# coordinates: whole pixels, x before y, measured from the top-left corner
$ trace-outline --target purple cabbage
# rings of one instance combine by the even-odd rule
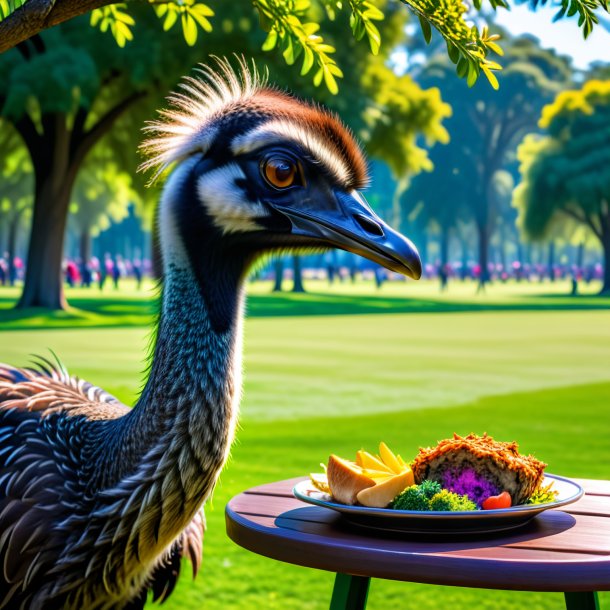
[[[460,495],[466,495],[480,507],[488,497],[497,495],[502,492],[497,486],[482,475],[478,473],[472,468],[450,468],[443,473],[441,483],[443,488]]]

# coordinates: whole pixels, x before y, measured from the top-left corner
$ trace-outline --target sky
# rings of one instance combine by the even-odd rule
[[[547,8],[539,8],[536,12],[532,11],[525,5],[512,5],[510,11],[498,9],[496,13],[496,22],[516,35],[526,33],[535,35],[541,42],[541,46],[545,48],[554,48],[561,54],[572,56],[574,67],[582,69],[587,68],[591,62],[600,61],[610,62],[610,33],[601,25],[595,26],[591,35],[585,41],[575,18],[559,20],[553,24],[552,20],[553,16],[557,11],[557,7]]]

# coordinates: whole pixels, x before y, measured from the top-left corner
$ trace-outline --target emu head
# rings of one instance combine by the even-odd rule
[[[173,222],[188,250],[215,248],[239,260],[244,269],[262,254],[275,251],[338,247],[366,257],[387,268],[417,279],[421,274],[421,263],[416,248],[408,239],[392,229],[376,215],[359,192],[368,182],[365,158],[353,136],[337,117],[318,106],[306,103],[266,85],[262,78],[242,60],[236,72],[226,60],[217,59],[215,69],[202,65],[195,76],[183,79],[179,91],[170,96],[170,108],[160,112],[161,118],[146,127],[150,137],[142,146],[149,157],[142,167],[156,169],[156,177],[171,166],[176,166],[165,187],[165,197],[171,208],[170,216],[161,213],[161,223]]]

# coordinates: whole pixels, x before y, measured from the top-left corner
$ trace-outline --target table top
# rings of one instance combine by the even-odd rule
[[[582,499],[559,510],[546,510],[528,524],[510,532],[455,538],[410,536],[405,534],[381,535],[348,525],[336,511],[303,503],[292,495],[292,487],[304,478],[297,478],[256,487],[234,497],[226,507],[227,534],[235,543],[253,552],[278,560],[303,566],[348,574],[423,583],[484,588],[541,591],[591,591],[610,590],[610,481],[576,479],[586,492]]]

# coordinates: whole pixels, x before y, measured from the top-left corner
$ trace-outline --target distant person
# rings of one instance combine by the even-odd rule
[[[0,259],[0,285],[5,286],[7,281],[8,275],[8,266],[5,258],[3,257],[1,258]]]
[[[441,292],[446,291],[448,283],[448,274],[447,265],[440,264],[438,271],[438,275],[440,282],[440,288]]]
[[[78,269],[76,264],[73,260],[68,260],[66,264],[66,281],[70,287],[74,287],[78,281],[79,277]]]
[[[119,286],[119,281],[121,277],[125,275],[125,267],[124,262],[121,255],[117,255],[114,262],[113,266],[112,277],[115,290],[118,290]]]
[[[377,288],[380,289],[387,278],[387,276],[384,268],[380,266],[376,266],[374,270],[375,283]]]
[[[136,285],[138,290],[140,290],[142,285],[143,273],[142,262],[139,258],[135,258],[133,262],[132,267],[134,276],[136,280]]]
[[[92,278],[92,272],[90,266],[85,259],[81,259],[79,262],[81,281],[81,287],[89,288],[91,286]]]
[[[110,276],[112,277],[114,270],[114,264],[111,257],[109,253],[105,253],[104,260],[100,267],[99,282],[99,289],[103,290],[107,277]]]

